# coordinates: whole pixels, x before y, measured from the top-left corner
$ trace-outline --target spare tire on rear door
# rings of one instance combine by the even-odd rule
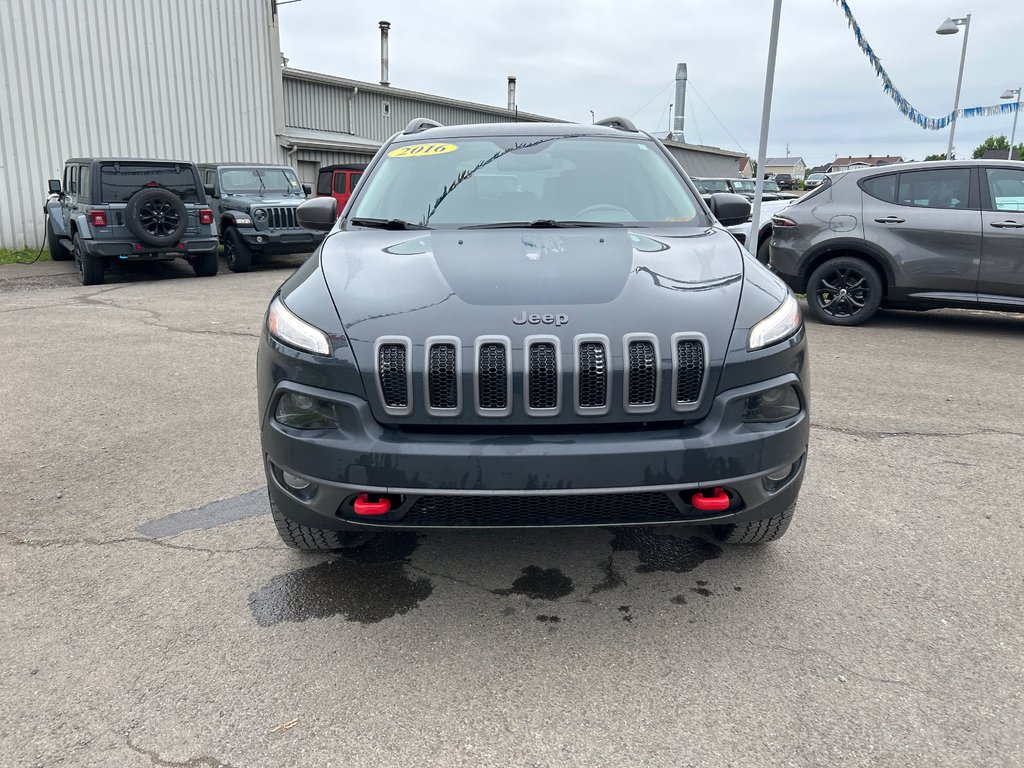
[[[130,231],[146,244],[157,247],[167,246],[177,243],[185,233],[188,223],[188,212],[182,200],[175,194],[163,188],[149,187],[136,192],[128,201],[126,209],[126,223]]]

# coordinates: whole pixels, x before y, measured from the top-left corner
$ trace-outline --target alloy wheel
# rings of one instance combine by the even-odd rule
[[[816,285],[814,295],[819,307],[824,313],[837,318],[846,318],[854,316],[864,309],[871,297],[871,289],[868,276],[851,267],[839,267],[822,276]]]
[[[155,237],[165,237],[176,231],[181,221],[178,213],[169,201],[157,199],[148,201],[139,208],[139,223],[143,230]]]

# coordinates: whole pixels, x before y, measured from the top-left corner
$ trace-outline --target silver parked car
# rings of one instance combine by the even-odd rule
[[[807,190],[813,189],[821,185],[826,178],[826,174],[822,173],[811,173],[804,179],[804,189]]]
[[[796,293],[806,293],[810,312],[824,323],[855,326],[869,319],[879,307],[918,309],[953,307],[1024,312],[1024,162],[979,160],[904,164],[828,175],[823,184],[774,217],[770,248],[771,265]]]

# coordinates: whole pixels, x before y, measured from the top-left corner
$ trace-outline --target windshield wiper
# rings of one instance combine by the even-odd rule
[[[627,225],[621,223],[566,220],[539,219],[531,221],[516,221],[461,226],[460,229],[492,229],[515,228],[565,228],[588,227],[622,227]]]
[[[390,230],[426,230],[433,228],[399,219],[369,218],[354,218],[349,220],[350,224],[358,226]]]

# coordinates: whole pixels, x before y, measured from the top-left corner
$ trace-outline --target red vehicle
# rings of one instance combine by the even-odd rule
[[[334,196],[338,203],[338,211],[343,210],[363,172],[367,164],[340,164],[322,167],[319,171],[316,193],[318,197]]]

